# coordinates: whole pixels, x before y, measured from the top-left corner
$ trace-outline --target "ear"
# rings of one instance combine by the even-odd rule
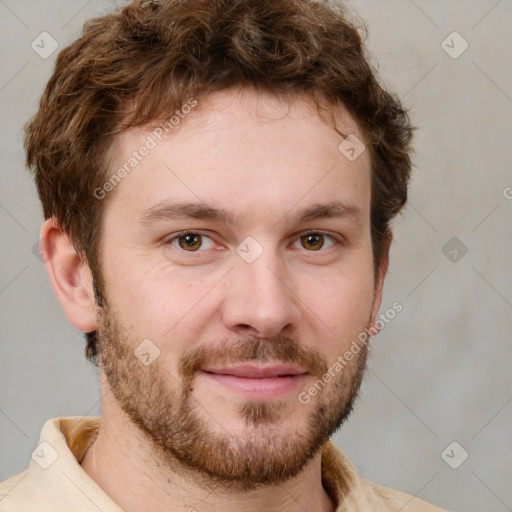
[[[53,217],[44,221],[40,235],[40,249],[52,286],[63,309],[70,323],[78,329],[84,332],[93,332],[96,328],[96,307],[92,282],[92,276],[89,267],[80,254],[77,253],[68,236],[61,228],[57,220]]]
[[[374,294],[374,300],[372,306],[371,319],[369,329],[372,333],[372,336],[376,335],[381,330],[382,322],[377,322],[378,318],[378,313],[381,305],[384,281],[387,273],[389,262],[389,252],[392,240],[392,235],[390,232],[384,241],[382,248],[381,258],[375,281]]]

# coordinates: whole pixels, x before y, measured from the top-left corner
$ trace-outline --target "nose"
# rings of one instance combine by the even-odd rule
[[[272,254],[270,250],[265,250],[254,262],[249,263],[238,257],[234,267],[225,280],[225,294],[222,315],[223,321],[226,328],[241,335],[252,335],[264,338],[270,338],[286,331],[288,335],[297,328],[300,316],[300,301],[295,291],[286,267],[277,254]]]

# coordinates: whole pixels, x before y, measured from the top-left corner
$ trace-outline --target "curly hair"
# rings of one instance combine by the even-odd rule
[[[102,284],[99,260],[102,212],[106,202],[95,198],[94,191],[104,183],[108,172],[108,156],[115,136],[130,128],[155,124],[170,116],[190,98],[200,98],[232,86],[253,87],[291,98],[304,94],[313,99],[320,114],[322,102],[344,105],[361,129],[371,162],[371,231],[375,269],[380,262],[383,244],[391,235],[390,222],[406,202],[411,169],[411,143],[413,131],[407,112],[396,96],[385,90],[371,66],[358,27],[351,23],[344,7],[325,0],[174,0],[151,1],[137,0],[113,13],[87,21],[79,38],[58,54],[54,71],[41,98],[38,111],[25,127],[27,166],[33,170],[45,219],[55,217],[93,273],[96,301],[102,302]],[[87,333],[86,357],[95,363],[97,333]]]

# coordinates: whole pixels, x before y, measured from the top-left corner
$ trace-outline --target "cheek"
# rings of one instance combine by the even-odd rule
[[[367,327],[370,318],[374,294],[374,283],[371,267],[361,265],[354,266],[349,270],[330,271],[323,276],[309,275],[307,279],[303,279],[300,296],[304,300],[303,312],[313,334],[312,339],[317,339],[317,347],[325,355],[328,360],[333,360],[348,347],[353,340]]]
[[[195,320],[199,314],[204,315],[206,307],[215,295],[209,293],[218,277],[212,273],[207,276],[192,268],[184,269],[173,269],[166,263],[149,264],[150,255],[127,258],[125,253],[124,259],[111,258],[109,267],[105,277],[108,298],[116,308],[123,324],[134,336],[151,339],[160,344],[166,339],[173,338],[182,339],[181,333],[185,330],[189,333],[200,326]]]

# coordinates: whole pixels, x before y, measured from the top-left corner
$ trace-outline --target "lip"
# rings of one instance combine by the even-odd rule
[[[258,366],[251,364],[238,365],[238,366],[218,368],[209,368],[200,373],[211,381],[220,385],[224,388],[250,399],[265,400],[279,397],[297,389],[309,374],[299,367],[292,364],[281,364],[262,366]]]
[[[219,375],[229,375],[238,377],[251,378],[255,379],[279,377],[302,375],[307,373],[306,371],[294,364],[277,364],[267,365],[242,364],[237,366],[214,368],[208,368],[204,370],[207,373]]]

